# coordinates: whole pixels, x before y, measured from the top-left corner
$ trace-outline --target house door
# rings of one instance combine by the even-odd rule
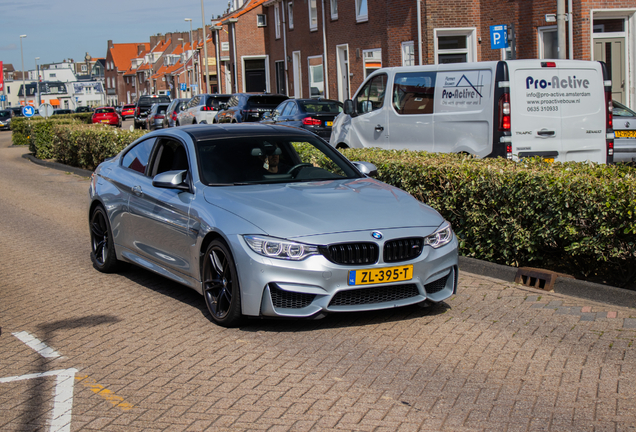
[[[265,61],[264,59],[253,59],[244,61],[245,71],[245,92],[267,92]]]
[[[284,95],[287,95],[286,87],[285,82],[285,74],[284,61],[275,61],[276,77],[276,93]]]
[[[343,102],[348,99],[350,99],[349,72],[348,55],[348,46],[346,45],[336,46],[337,50],[337,72],[338,76],[337,80],[338,88],[338,100]]]
[[[223,74],[225,78],[225,85],[224,89],[225,93],[233,93],[234,91],[232,87],[232,81],[230,63],[226,61],[224,61],[222,66]]]
[[[612,99],[624,104],[626,103],[625,90],[625,37],[609,38],[595,39],[594,44],[594,59],[597,61],[605,61],[612,83]]]
[[[302,98],[301,70],[301,64],[300,60],[301,56],[300,51],[295,51],[297,52],[293,52],[293,93],[295,98]]]

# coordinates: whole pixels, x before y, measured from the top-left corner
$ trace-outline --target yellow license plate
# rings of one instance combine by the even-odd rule
[[[554,158],[544,158],[544,161],[549,163],[553,163],[554,162]]]
[[[616,139],[617,138],[636,138],[636,131],[630,130],[616,130],[614,131]]]
[[[102,123],[107,123],[110,121],[108,120],[101,120]]]
[[[349,276],[348,285],[361,285],[382,283],[404,281],[411,280],[413,276],[413,265],[406,265],[408,266],[390,267],[376,269],[354,270],[349,272]]]
[[[332,121],[326,121],[325,124],[328,127],[332,127],[333,123]]]

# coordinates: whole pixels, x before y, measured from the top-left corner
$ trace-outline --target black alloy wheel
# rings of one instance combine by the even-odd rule
[[[214,240],[208,248],[204,257],[203,270],[203,293],[207,307],[213,319],[216,323],[225,327],[234,327],[240,324],[242,319],[241,310],[240,289],[235,265],[228,247],[221,240]]]
[[[120,269],[122,263],[117,260],[112,233],[106,212],[102,206],[97,206],[93,211],[90,220],[91,252],[91,259],[95,268],[101,272],[110,273]]]

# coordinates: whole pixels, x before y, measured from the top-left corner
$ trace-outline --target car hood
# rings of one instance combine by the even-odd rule
[[[426,227],[437,228],[443,221],[442,216],[430,207],[421,203],[405,192],[399,189],[369,178],[364,179],[325,181],[318,182],[216,187],[205,187],[204,194],[207,202],[231,212],[257,226],[269,235],[284,238],[292,238],[340,232],[409,227]]]

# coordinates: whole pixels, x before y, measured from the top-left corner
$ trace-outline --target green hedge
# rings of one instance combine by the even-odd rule
[[[502,159],[479,159],[459,155],[373,149],[347,149],[342,152],[351,160],[369,161],[377,166],[380,180],[405,190],[436,209],[451,223],[459,239],[461,255],[512,266],[529,266],[550,269],[590,280],[621,286],[633,284],[636,278],[636,169],[621,165],[610,166],[580,163],[546,163],[540,160],[527,160],[521,163],[510,162]],[[107,157],[114,156],[127,145],[145,133],[141,131],[132,132],[101,125],[65,124],[60,120],[54,124],[38,124],[34,122],[28,131],[35,156],[56,159],[66,164],[92,169]],[[22,139],[26,129],[19,132],[14,128],[13,140]],[[324,159],[313,157],[314,164],[325,163]],[[310,150],[298,148],[303,154]]]
[[[579,163],[546,163],[541,160],[532,160],[516,163],[500,159],[479,160],[468,156],[402,151],[386,151],[374,149],[347,149],[342,152],[351,160],[363,160],[374,163],[378,168],[378,179],[407,191],[419,200],[432,206],[451,222],[460,241],[461,255],[512,266],[529,266],[549,269],[596,281],[624,286],[635,280],[636,270],[636,170],[623,164],[613,166]]]

